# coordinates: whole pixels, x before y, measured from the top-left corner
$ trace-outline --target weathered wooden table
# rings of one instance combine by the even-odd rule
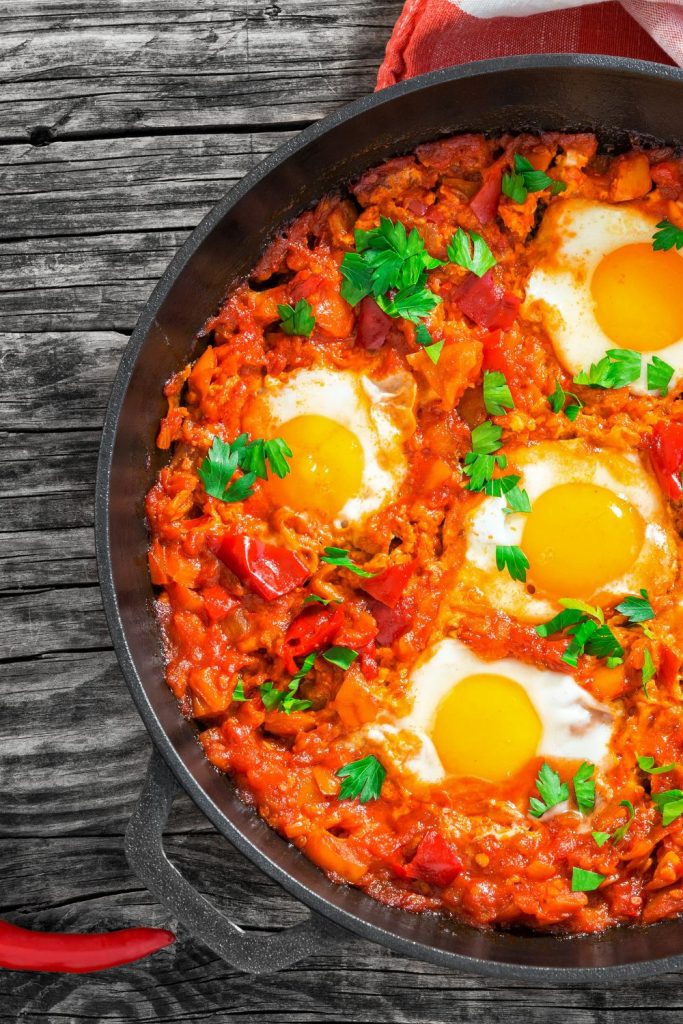
[[[93,485],[101,420],[114,370],[145,299],[179,244],[209,208],[244,172],[298,129],[373,88],[375,73],[402,0],[278,0],[199,0],[1,0],[0,9],[0,336],[3,375],[0,390],[0,540],[2,616],[0,620],[0,916],[37,928],[82,929],[172,921],[130,873],[123,855],[123,834],[151,749],[116,664],[100,604],[93,544]],[[481,980],[420,964],[351,938],[334,954],[322,954],[274,977],[241,976],[182,933],[178,945],[141,964],[86,978],[0,972],[0,1021],[106,1021],[423,1022],[614,1022],[621,1011],[649,1024],[680,1019],[683,1008],[683,977],[671,974],[629,987],[557,990]],[[245,928],[274,930],[297,921],[305,912],[222,840],[186,800],[180,800],[168,831],[167,848],[183,872]]]

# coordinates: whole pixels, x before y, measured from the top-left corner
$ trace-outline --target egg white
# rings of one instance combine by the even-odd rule
[[[416,388],[412,375],[399,373],[379,381],[349,370],[332,370],[320,368],[298,370],[283,380],[269,380],[260,396],[267,406],[276,434],[278,425],[303,415],[319,415],[335,421],[349,430],[357,439],[363,451],[364,465],[360,490],[343,505],[335,520],[336,525],[358,521],[381,507],[395,495],[407,471],[407,459],[402,442],[416,429],[413,411]]]
[[[568,483],[591,483],[608,489],[637,510],[644,521],[644,538],[641,550],[630,571],[606,585],[596,593],[583,595],[585,601],[603,604],[614,603],[629,593],[636,594],[642,586],[652,593],[665,592],[672,583],[676,565],[676,546],[659,488],[638,454],[602,449],[596,451],[580,439],[560,441],[547,441],[508,451],[508,471],[522,476],[518,486],[526,490],[532,505],[547,490]],[[459,578],[460,586],[474,592],[478,600],[524,621],[540,622],[550,618],[560,610],[556,598],[538,591],[530,593],[527,584],[512,579],[507,571],[499,572],[496,567],[496,545],[521,545],[527,516],[521,513],[505,514],[506,498],[501,498],[486,497],[469,514],[465,522],[466,552]],[[526,575],[533,581],[533,565]]]
[[[391,725],[378,726],[371,730],[371,739],[382,736],[386,751],[401,759],[401,750],[406,751],[401,767],[425,783],[439,782],[447,775],[430,735],[439,703],[460,681],[473,675],[490,674],[503,676],[516,682],[525,690],[541,721],[542,733],[535,756],[585,760],[599,767],[607,761],[613,725],[612,712],[579,686],[571,675],[539,669],[510,658],[485,662],[456,638],[446,638],[435,645],[422,657],[411,673],[409,691],[412,696],[412,707],[407,715]]]
[[[657,218],[650,218],[637,208],[626,204],[610,205],[582,199],[568,199],[553,204],[545,215],[536,240],[536,249],[539,257],[528,280],[523,311],[528,316],[540,315],[559,360],[568,373],[575,375],[601,360],[608,350],[621,347],[602,330],[595,314],[595,304],[591,291],[592,276],[604,256],[620,247],[634,243],[652,243]],[[683,376],[683,337],[667,347],[642,352],[642,376],[628,386],[634,393],[647,394],[646,367],[653,354],[674,367],[670,390]]]

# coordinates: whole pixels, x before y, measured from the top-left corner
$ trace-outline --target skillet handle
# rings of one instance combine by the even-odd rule
[[[153,751],[143,787],[125,834],[125,851],[130,867],[152,893],[179,921],[195,937],[235,968],[253,974],[271,973],[293,964],[336,941],[336,929],[313,911],[304,922],[271,934],[248,934],[216,908],[186,880],[169,860],[163,848],[163,830],[180,787],[160,754]]]

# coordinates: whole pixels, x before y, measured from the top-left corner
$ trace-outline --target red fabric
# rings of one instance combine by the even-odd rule
[[[669,64],[676,63],[615,0],[521,17],[476,18],[464,13],[451,0],[407,0],[386,49],[385,59],[379,70],[377,88],[383,88],[428,71],[471,61],[503,56],[547,52],[595,53],[638,58]]]

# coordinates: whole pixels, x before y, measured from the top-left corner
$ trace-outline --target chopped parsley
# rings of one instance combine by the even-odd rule
[[[278,313],[281,319],[280,325],[283,332],[289,335],[298,335],[306,337],[310,336],[315,325],[315,321],[310,303],[304,299],[300,299],[295,306],[278,304]]]
[[[653,236],[653,241],[652,246],[654,250],[666,251],[675,247],[678,251],[683,248],[683,230],[666,219],[656,224],[656,230]]]
[[[322,656],[328,662],[346,671],[350,666],[358,657],[358,652],[346,646],[333,646],[324,652]]]
[[[642,756],[638,755],[637,758],[638,767],[643,771],[649,774],[656,775],[666,773],[673,770],[677,767],[676,763],[674,762],[661,766],[655,767],[655,758],[651,756]]]
[[[515,408],[514,402],[504,374],[498,371],[487,371],[483,375],[483,397],[485,406],[489,415],[503,415],[506,410],[511,410]]]
[[[572,423],[576,420],[578,414],[583,406],[583,402],[574,394],[569,392],[565,392],[558,379],[556,380],[555,389],[552,395],[548,396],[548,401],[554,413],[559,413],[563,410],[565,415]],[[571,403],[565,407],[565,403],[568,398],[573,399]]]
[[[543,171],[536,170],[528,159],[516,153],[514,157],[514,170],[504,174],[502,184],[502,191],[516,203],[521,204],[525,202],[528,193],[542,191],[551,186],[551,194],[556,195],[566,189],[566,183],[552,178]]]
[[[624,807],[627,811],[628,817],[626,822],[615,830],[612,837],[613,843],[616,844],[622,841],[627,833],[635,817],[635,812],[633,804],[627,799],[620,801],[619,806]]]
[[[299,670],[292,678],[284,691],[277,689],[272,681],[265,681],[259,688],[262,701],[267,710],[271,710],[277,707],[288,715],[295,711],[301,711],[306,710],[312,706],[311,700],[297,698],[296,694],[303,679],[312,668],[316,658],[316,653],[314,652],[306,656]]]
[[[603,358],[596,363],[591,365],[588,371],[582,370],[573,379],[574,383],[594,388],[611,389],[616,389],[626,386],[639,378],[641,373],[642,361],[641,353],[626,349],[610,349]]]
[[[642,677],[642,688],[647,700],[651,700],[648,690],[648,684],[654,677],[656,673],[656,669],[649,649],[645,648],[643,656]]]
[[[569,789],[567,783],[562,782],[558,773],[551,768],[548,764],[544,763],[539,770],[536,785],[540,798],[530,797],[530,815],[539,818],[548,810],[568,800],[569,796]]]
[[[435,365],[438,363],[444,343],[443,340],[435,342],[429,332],[425,324],[421,322],[416,325],[415,338],[416,343],[424,348],[425,352],[429,358]]]
[[[683,792],[679,789],[674,789],[666,791],[652,794],[652,799],[662,814],[662,824],[666,827],[683,814]]]
[[[237,681],[233,690],[231,700],[238,702],[244,702],[249,699],[246,695],[244,691],[243,681],[241,676],[238,676]]]
[[[458,227],[457,231],[452,236],[447,248],[448,257],[451,262],[472,272],[477,276],[481,277],[496,264],[496,260],[488,246],[482,237],[474,231],[469,233]]]
[[[594,765],[584,761],[580,766],[572,780],[577,806],[580,812],[584,814],[588,813],[594,809],[595,803],[595,782],[593,778],[595,767]]]
[[[197,471],[207,493],[214,498],[231,503],[244,500],[253,495],[253,485],[257,477],[267,479],[267,465],[274,474],[281,478],[291,471],[286,458],[292,457],[292,451],[282,438],[248,440],[248,434],[243,433],[230,443],[223,442],[220,438],[214,437],[210,450]],[[234,473],[239,468],[244,475],[231,483]]]
[[[647,364],[646,372],[647,384],[648,390],[658,390],[661,397],[665,397],[668,392],[668,387],[674,373],[674,367],[653,354],[651,362]]]
[[[370,572],[355,564],[351,559],[347,550],[335,547],[329,546],[324,548],[324,555],[320,557],[321,562],[332,565],[348,569],[355,574],[361,577],[370,578],[378,574]]]
[[[379,798],[386,775],[386,770],[377,758],[373,755],[369,755],[364,758],[345,764],[334,774],[343,780],[338,795],[340,800],[359,798],[362,804]]]
[[[577,667],[579,657],[584,653],[600,658],[606,658],[609,668],[620,663],[625,651],[613,633],[604,622],[604,616],[601,609],[592,607],[580,601],[571,599],[562,599],[559,603],[564,606],[562,611],[547,622],[534,627],[537,634],[545,638],[556,633],[566,631],[571,638],[561,659],[573,667]]]
[[[617,605],[615,610],[625,616],[629,623],[636,624],[653,619],[655,615],[646,590],[641,588],[639,596],[628,596],[621,602]]]
[[[506,569],[513,580],[524,582],[526,581],[526,572],[529,568],[530,563],[520,547],[516,545],[496,545],[496,566],[499,572]]]
[[[343,603],[341,599],[327,599],[315,594],[309,594],[304,598],[303,603],[304,605],[314,603],[318,603],[324,606],[328,606],[331,603],[341,604]]]
[[[593,831],[591,834],[595,842],[598,847],[602,847],[610,838],[610,832]]]
[[[572,882],[571,886],[572,892],[588,892],[598,889],[607,876],[603,875],[599,873],[574,867],[572,871]]]
[[[278,437],[268,440],[258,439],[247,441],[248,435],[242,433],[232,444],[233,451],[237,451],[239,466],[245,472],[253,473],[256,477],[266,480],[268,475],[267,466],[272,473],[280,478],[284,478],[290,470],[287,459],[292,457],[293,453],[285,441]]]
[[[514,486],[505,492],[507,505],[503,510],[504,514],[508,515],[514,513],[529,513],[531,510],[531,503],[528,494],[526,490],[519,488],[516,483]]]
[[[427,271],[443,265],[441,261],[429,255],[418,232],[414,227],[408,235],[402,222],[392,222],[389,218],[381,217],[379,227],[367,231],[355,230],[356,253],[345,253],[340,269],[344,280],[341,287],[342,298],[354,306],[368,295],[372,295],[384,312],[393,317],[399,317],[416,322],[430,313],[441,299],[426,287]]]
[[[515,475],[493,478],[495,467],[505,469],[507,465],[507,456],[494,454],[501,446],[502,428],[490,421],[486,421],[472,429],[471,435],[472,450],[464,458],[463,473],[470,478],[464,488],[471,491],[483,491],[490,496],[499,496],[508,492],[518,484],[520,477]]]

